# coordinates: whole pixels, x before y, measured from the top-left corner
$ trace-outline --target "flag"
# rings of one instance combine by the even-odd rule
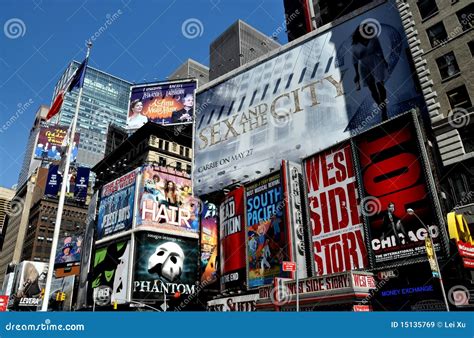
[[[56,96],[52,105],[46,117],[47,121],[50,119],[58,113],[61,108],[62,104],[64,100],[65,91],[69,92],[76,88],[82,88],[84,81],[88,59],[87,57],[81,64],[70,79],[66,83],[63,89],[59,90],[57,96]]]

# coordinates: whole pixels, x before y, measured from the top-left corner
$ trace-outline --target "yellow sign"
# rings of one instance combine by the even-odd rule
[[[436,262],[433,244],[430,237],[426,236],[425,241],[425,246],[426,252],[430,266],[432,273],[434,277],[439,277],[439,271]]]
[[[474,245],[474,240],[470,232],[467,221],[462,214],[456,214],[456,212],[452,212],[447,214],[447,218],[448,224],[449,235],[451,239],[455,239],[457,241],[461,241],[468,244]]]

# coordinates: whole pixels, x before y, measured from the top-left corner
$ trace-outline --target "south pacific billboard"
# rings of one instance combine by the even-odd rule
[[[68,135],[68,128],[61,126],[44,126],[40,128],[34,152],[34,158],[49,161],[60,161],[66,150],[65,141]],[[76,160],[78,152],[79,140],[80,138],[79,133],[76,133],[74,138],[71,161]]]
[[[366,219],[370,249],[375,267],[382,267],[404,265],[426,259],[425,240],[427,233],[426,226],[429,230],[434,241],[435,250],[444,255],[447,236],[445,232],[441,217],[438,213],[439,208],[429,182],[429,174],[424,162],[422,145],[417,134],[418,128],[412,114],[407,114],[371,130],[353,139],[361,171],[361,187],[363,187],[363,197],[361,201],[362,212]],[[409,208],[413,210],[414,214],[408,213]]]
[[[199,237],[199,200],[193,196],[191,181],[189,175],[181,172],[177,172],[171,168],[148,165],[142,168],[142,175],[139,188],[138,211],[136,217],[136,223],[137,227],[149,227],[169,234],[197,238]]]
[[[245,187],[246,201],[246,207],[247,257],[248,288],[254,288],[273,283],[274,277],[288,277],[288,273],[282,272],[282,262],[287,261],[289,256],[288,233],[287,225],[284,215],[284,205],[286,201],[284,197],[280,172],[276,172],[257,181]]]
[[[246,282],[246,262],[245,205],[244,195],[245,187],[240,187],[229,192],[225,197],[223,201],[220,205],[219,216],[220,249],[221,285],[221,292],[233,289],[245,289],[244,285]]]
[[[421,97],[415,87],[409,62],[408,46],[398,10],[393,1],[388,1],[347,21],[322,31],[309,33],[305,40],[277,51],[270,57],[216,84],[202,87],[197,93],[194,152],[195,156],[194,184],[196,192],[208,193],[241,180],[251,181],[259,178],[261,168],[278,168],[282,159],[296,161],[328,148],[381,122],[392,118],[421,104]]]
[[[186,81],[179,81],[160,83],[135,85],[131,87],[131,92],[127,122],[127,128],[133,130],[139,128],[148,122],[152,122],[164,125],[171,124],[188,124],[193,122],[194,114],[194,98],[197,85],[196,81],[192,80]]]
[[[135,252],[134,273],[132,296],[133,299],[142,301],[164,299],[164,294],[171,295],[178,293],[186,296],[196,292],[196,285],[198,281],[198,257],[199,253],[198,240],[190,238],[173,236],[152,232],[140,231],[135,233],[136,248]]]
[[[97,226],[97,233],[98,239],[131,229],[133,221],[134,206],[137,175],[139,171],[136,169],[126,174],[103,186],[100,197],[99,212]]]
[[[360,199],[352,157],[351,144],[347,142],[314,155],[303,161],[307,191],[308,216],[311,232],[311,241],[315,275],[320,276],[365,268],[368,264],[366,245],[365,245],[362,219],[359,208]]]

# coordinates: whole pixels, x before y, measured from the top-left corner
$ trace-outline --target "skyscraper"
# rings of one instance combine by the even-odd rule
[[[104,157],[106,144],[108,125],[112,123],[120,127],[126,127],[128,103],[131,83],[102,71],[88,66],[84,83],[82,100],[80,106],[78,124],[77,129],[80,134],[80,140],[79,151],[77,160],[78,164],[92,167]],[[78,93],[76,90],[66,94],[61,110],[57,117],[53,118],[52,122],[56,122],[61,125],[69,126],[74,116]],[[73,60],[69,65],[56,85],[53,97],[54,98],[59,90],[79,66],[79,62]]]
[[[208,82],[209,82],[209,68],[206,66],[192,59],[187,59],[184,63],[179,66],[169,77],[170,80],[180,80],[186,78],[196,78],[198,81],[198,86],[201,86]]]

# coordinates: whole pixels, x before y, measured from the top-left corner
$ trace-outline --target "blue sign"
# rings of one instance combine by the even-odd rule
[[[87,196],[88,182],[89,184],[90,169],[85,167],[78,167],[77,171],[74,190],[74,198],[80,201],[85,201]]]
[[[50,196],[57,196],[60,188],[61,182],[62,181],[61,177],[58,173],[58,165],[50,165],[48,171],[47,181],[45,189],[45,195]]]

